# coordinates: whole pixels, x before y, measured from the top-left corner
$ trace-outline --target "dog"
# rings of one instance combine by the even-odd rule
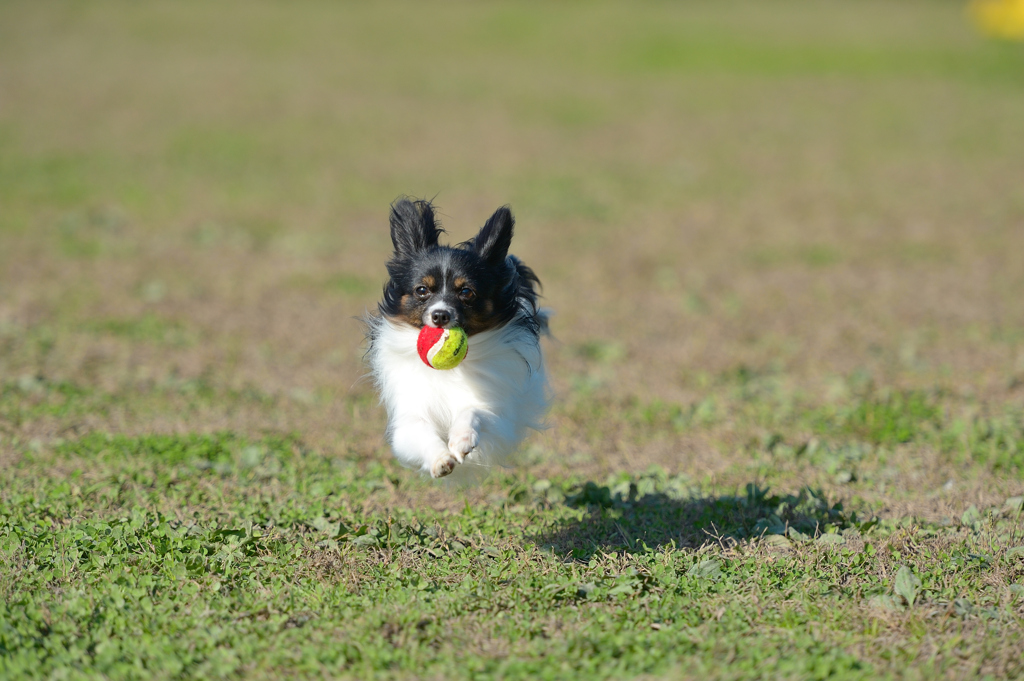
[[[386,437],[396,458],[403,465],[439,479],[474,466],[504,465],[531,430],[541,430],[550,399],[540,338],[548,332],[548,312],[538,307],[539,279],[530,268],[508,253],[514,230],[514,216],[507,206],[497,209],[473,239],[452,247],[438,243],[443,232],[430,201],[401,198],[390,206],[390,233],[395,251],[386,265],[389,277],[377,312],[366,317],[367,361],[388,418]],[[422,327],[462,328],[468,336],[468,351],[463,362],[450,370],[436,370],[421,360],[416,347]]]

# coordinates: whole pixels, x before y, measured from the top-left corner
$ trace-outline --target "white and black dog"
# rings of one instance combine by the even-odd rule
[[[388,276],[378,314],[367,316],[368,362],[388,415],[387,436],[395,456],[402,464],[439,478],[471,465],[488,466],[501,463],[516,450],[531,429],[540,429],[547,409],[548,389],[539,337],[547,331],[547,313],[536,305],[539,281],[533,271],[508,252],[513,235],[514,219],[509,207],[498,208],[474,238],[454,247],[438,244],[441,230],[429,201],[402,199],[391,205],[390,227],[394,253],[387,264]],[[417,350],[417,339],[423,326],[464,329],[468,337],[468,354],[457,367],[438,371],[422,362]]]

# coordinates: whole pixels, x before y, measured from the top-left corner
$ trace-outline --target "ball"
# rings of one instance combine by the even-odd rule
[[[468,351],[468,337],[463,329],[456,327],[449,329],[426,326],[421,329],[418,337],[417,348],[420,358],[429,366],[435,369],[446,370],[453,369],[463,361]]]

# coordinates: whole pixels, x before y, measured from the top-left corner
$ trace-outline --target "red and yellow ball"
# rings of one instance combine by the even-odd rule
[[[426,326],[421,329],[418,338],[417,347],[418,353],[423,362],[434,369],[445,370],[453,369],[461,363],[465,358],[468,351],[468,337],[465,331],[457,326],[449,329]]]

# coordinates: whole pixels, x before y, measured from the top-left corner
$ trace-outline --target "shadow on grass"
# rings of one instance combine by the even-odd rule
[[[636,553],[668,546],[680,548],[697,548],[710,542],[720,542],[726,545],[763,536],[777,536],[799,541],[853,527],[865,529],[868,523],[859,523],[855,513],[846,513],[840,503],[830,505],[821,492],[807,488],[794,495],[774,495],[754,484],[746,484],[746,496],[686,496],[678,492],[657,490],[643,491],[630,481],[628,490],[587,482],[569,493],[564,500],[568,506],[587,510],[583,517],[563,521],[534,537],[535,541],[560,555],[586,560],[600,552],[619,552]]]

